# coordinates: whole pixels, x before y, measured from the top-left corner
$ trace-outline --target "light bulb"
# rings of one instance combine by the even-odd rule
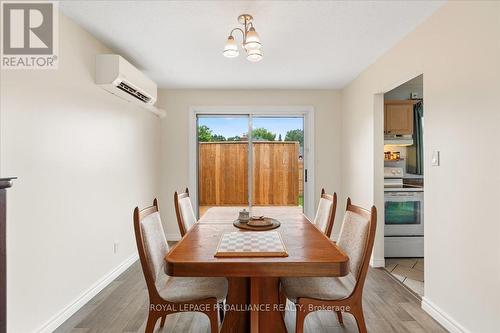
[[[247,51],[252,50],[260,49],[262,46],[260,42],[260,39],[257,33],[253,27],[251,27],[248,32],[247,32],[245,41],[244,46]]]
[[[257,62],[261,60],[262,60],[263,56],[262,51],[261,49],[255,49],[251,50],[248,50],[247,55],[247,60],[251,61],[252,62]]]
[[[226,42],[223,53],[224,56],[229,58],[233,58],[238,56],[239,54],[238,48],[233,36],[229,36]]]

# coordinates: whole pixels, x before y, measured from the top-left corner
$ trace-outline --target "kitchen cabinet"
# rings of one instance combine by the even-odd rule
[[[409,135],[413,134],[413,108],[414,104],[419,101],[411,100],[386,100],[384,104],[384,134],[391,135]]]

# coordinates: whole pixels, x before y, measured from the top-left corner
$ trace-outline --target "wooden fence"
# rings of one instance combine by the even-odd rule
[[[247,152],[248,142],[201,142],[199,146],[199,191],[200,205],[248,205],[248,156]],[[298,205],[302,187],[299,183],[302,178],[301,173],[303,169],[302,161],[299,161],[299,142],[253,142],[253,205]]]

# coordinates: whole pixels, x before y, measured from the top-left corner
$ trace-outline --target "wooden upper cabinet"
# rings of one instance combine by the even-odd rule
[[[413,134],[413,107],[416,101],[412,100],[385,100],[384,117],[384,134],[391,135],[409,135]]]

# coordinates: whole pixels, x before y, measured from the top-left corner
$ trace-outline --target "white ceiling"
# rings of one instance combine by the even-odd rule
[[[307,88],[342,88],[437,9],[444,2],[428,1],[122,1],[69,1],[60,3],[61,10],[110,47],[141,69],[163,88]],[[237,16],[242,13],[251,13],[254,17],[254,23],[263,45],[264,59],[256,64],[248,62],[241,52],[238,58],[229,59],[222,56],[222,50],[229,31],[238,25]]]

